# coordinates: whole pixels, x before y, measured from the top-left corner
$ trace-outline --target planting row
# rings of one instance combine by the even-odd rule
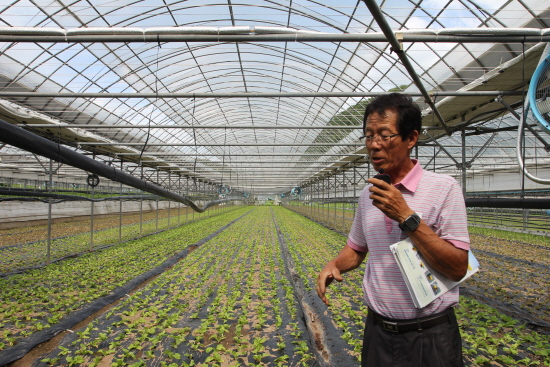
[[[472,295],[516,317],[532,324],[541,326],[550,332],[550,294],[549,290],[550,280],[550,246],[539,245],[518,241],[512,241],[500,238],[477,234],[471,234],[472,243],[483,270],[467,283],[468,289]]]
[[[0,230],[0,243],[2,247],[45,240],[48,234],[48,225],[41,225],[20,227]],[[51,229],[51,234],[52,238],[58,238],[88,232],[90,229],[90,218],[86,217],[87,218],[75,221],[53,223]],[[150,211],[141,213],[123,213],[122,218],[122,226],[139,223],[141,221],[145,222],[166,219],[168,216],[168,209],[162,209],[157,211]],[[194,216],[198,218],[199,214],[186,207],[172,208],[169,213],[172,218],[172,225],[179,224],[178,219],[183,223],[187,222],[186,215],[190,221]],[[119,213],[106,216],[96,216],[94,219],[94,230],[98,231],[110,228],[119,224]]]
[[[218,216],[191,223],[156,235],[125,243],[79,257],[52,264],[44,268],[34,270],[0,279],[0,353],[33,333],[48,329],[52,325],[57,323],[72,312],[80,309],[90,302],[104,296],[139,275],[161,264],[168,258],[209,235],[214,231],[243,215],[247,209],[241,208]]]
[[[314,361],[313,349],[306,330],[300,305],[297,301],[281,256],[281,250],[270,209],[265,207],[255,209],[215,237],[192,252],[177,264],[81,330],[66,336],[57,348],[32,365],[37,366],[56,365],[167,366],[256,366],[311,365]]]
[[[510,240],[496,236],[489,236],[475,233],[471,234],[472,247],[482,264],[483,271],[468,282],[470,295],[477,295],[479,299],[486,297],[486,302],[499,308],[508,311],[524,321],[542,325],[550,330],[550,294],[548,290],[550,275],[550,238],[543,236],[529,236],[500,231],[516,238],[526,237],[526,240]],[[339,217],[335,217],[328,211],[309,211],[307,206],[290,206],[293,210],[300,208],[302,215],[312,216],[331,228],[338,228]],[[471,228],[472,231],[481,233],[486,232],[499,233],[491,230]]]
[[[367,309],[363,302],[361,284],[364,266],[344,275],[344,282],[331,285],[328,291],[331,307],[314,305],[316,278],[319,270],[340,251],[346,241],[345,237],[282,207],[259,207],[245,215],[249,208],[203,220],[147,239],[161,239],[141,247],[142,252],[152,244],[180,249],[194,242],[187,238],[202,230],[205,235],[239,217],[236,222],[182,259],[174,266],[140,289],[131,294],[106,313],[82,329],[67,334],[56,349],[32,363],[36,366],[56,365],[63,366],[179,366],[310,365],[322,363],[323,353],[330,352],[306,325],[312,309],[317,323],[328,321],[324,336],[339,344],[339,354],[347,356],[346,366],[359,365],[362,334]],[[533,330],[525,323],[471,298],[462,297],[456,310],[463,339],[463,349],[467,365],[507,366],[550,365],[550,338],[541,328]],[[490,237],[472,235],[472,247],[480,259],[482,271],[467,283],[463,293],[483,293],[486,303],[499,306],[499,294],[488,288],[481,291],[481,285],[500,278],[513,291],[525,286],[520,279],[510,274],[521,270],[512,268],[508,262],[511,258],[533,267],[526,270],[538,269],[538,264],[548,267],[545,245],[524,246],[520,252],[514,252],[518,242],[503,241]],[[46,289],[56,289],[73,284],[74,269],[69,266],[57,274],[47,274],[45,269],[28,273],[27,283],[17,285],[20,294],[35,279]],[[84,306],[80,300],[96,282],[79,282],[65,293],[65,298],[78,294],[71,302]],[[16,303],[23,303],[45,298],[32,291],[27,298],[17,298],[15,294],[1,300],[7,311]],[[27,322],[24,318],[1,321],[0,331],[17,330],[16,320],[22,327]],[[532,280],[524,290],[513,294],[519,301],[531,295],[528,289],[545,286]],[[544,323],[546,309],[537,314],[535,307],[522,310]],[[105,251],[93,253],[99,259],[88,267],[101,267]],[[135,256],[136,267],[149,268],[154,266]],[[124,260],[120,259],[113,268],[126,272]],[[95,272],[79,274],[78,278],[95,278]],[[57,276],[59,282],[50,285],[46,280]],[[161,238],[177,232],[172,242]],[[80,258],[56,264],[60,266],[84,259]],[[6,339],[15,334],[0,335],[7,349]],[[548,274],[540,276],[548,284]],[[58,292],[58,302],[62,302],[62,292]]]
[[[94,223],[94,231],[90,234],[90,222],[78,222],[52,225],[53,233],[50,246],[50,261],[73,255],[136,238],[144,234],[151,233],[169,228],[181,222],[207,216],[219,212],[213,208],[205,213],[196,214],[190,209],[185,210],[177,217],[172,216],[168,217],[168,211],[164,211],[164,216],[159,219],[159,212],[154,212],[144,216],[149,220],[140,222],[140,215],[133,215],[123,221],[127,224],[120,225],[118,216],[114,216],[100,220],[98,224]],[[13,229],[1,234],[0,259],[0,274],[43,265],[47,262],[48,242],[44,236],[48,230],[41,225],[38,229],[28,228],[18,228],[17,231]],[[30,242],[23,242],[32,238],[37,240]],[[178,211],[172,209],[171,214]],[[64,234],[58,238],[54,236]],[[9,244],[18,241],[17,244]]]
[[[276,210],[276,219],[284,235],[299,275],[307,289],[315,290],[318,272],[323,268],[325,264],[337,255],[345,244],[346,238],[295,213],[285,210]],[[367,312],[367,308],[363,300],[362,294],[361,283],[365,265],[363,264],[356,270],[346,274],[346,281],[341,283],[334,282],[327,295],[331,304],[329,308],[332,320],[340,332],[340,337],[346,340],[354,356],[359,360],[365,319]]]
[[[332,229],[338,232],[346,234],[349,233],[355,214],[353,204],[346,203],[342,204],[324,204],[312,203],[309,205],[289,205],[287,208],[312,220],[323,224]],[[342,205],[346,206],[343,210]]]
[[[499,284],[511,295],[507,297],[509,303],[523,304],[522,310],[532,318],[541,321],[546,320],[548,309],[549,262],[548,247],[541,245],[537,246],[472,234],[472,247],[480,261],[482,270],[465,284],[464,294],[470,288],[481,289],[486,301],[493,306],[501,306],[504,301],[503,292],[492,292],[485,284]],[[512,318],[498,310],[509,310],[509,307],[494,308],[467,297],[461,297],[460,305],[456,310],[463,339],[463,349],[467,365],[514,366],[543,365],[550,366],[550,338],[545,328],[531,329],[532,324]],[[297,214],[277,211],[277,219],[286,237],[296,263],[302,264],[301,278],[305,282],[309,282],[309,287],[314,288],[318,270],[330,259],[336,255],[347,239]],[[330,285],[327,296],[331,303],[329,313],[340,331],[342,337],[358,352],[360,347],[364,322],[367,310],[362,300],[361,282],[364,266],[344,275],[344,282]],[[523,270],[502,260],[502,254],[509,260],[513,255],[516,262],[522,262]]]
[[[460,306],[456,308],[456,312],[463,341],[463,356],[466,366],[489,366],[493,367],[510,366],[550,366],[550,337],[546,334],[542,334],[532,330],[528,325],[500,312],[494,308],[467,297],[461,297]]]

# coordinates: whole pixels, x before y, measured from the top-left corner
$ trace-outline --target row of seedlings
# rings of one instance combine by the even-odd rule
[[[529,325],[503,313],[496,309],[469,297],[461,297],[460,306],[455,309],[463,341],[463,356],[466,366],[484,366],[488,367],[515,366],[550,366],[550,339],[548,335],[531,329]]]
[[[164,209],[157,211],[145,211],[141,213],[129,212],[123,213],[122,218],[119,218],[119,214],[97,216],[94,220],[94,230],[99,231],[112,228],[114,223],[119,224],[119,219],[121,219],[123,227],[129,227],[134,224],[139,230],[139,223],[155,222],[158,218],[160,222],[164,219],[168,220],[169,209]],[[48,231],[48,224],[43,225],[25,226],[6,229],[0,229],[0,242],[3,246],[7,246],[40,241],[47,237]],[[51,231],[52,238],[57,238],[71,236],[82,233],[89,232],[90,228],[90,218],[67,221],[52,224]],[[193,220],[201,218],[201,214],[195,212],[190,208],[185,206],[180,208],[171,210],[170,217],[171,228]]]
[[[283,233],[293,260],[295,264],[299,264],[297,271],[306,289],[311,291],[315,290],[317,277],[320,270],[339,253],[346,242],[345,237],[296,213],[281,208],[275,211],[277,221]],[[364,264],[354,271],[347,273],[343,282],[333,282],[327,291],[327,297],[330,303],[328,309],[332,319],[340,333],[340,338],[344,339],[350,347],[350,352],[359,362],[365,318],[367,313],[367,308],[363,300],[361,287],[364,268]]]
[[[547,321],[548,305],[548,247],[528,245],[521,251],[516,250],[519,245],[517,241],[512,242],[504,239],[492,239],[471,235],[472,246],[482,266],[482,271],[464,284],[463,293],[471,293],[470,289],[486,295],[484,301],[503,309],[503,302],[510,300],[517,304],[515,315],[522,309],[541,322]],[[491,366],[522,366],[539,365],[550,366],[550,340],[547,327],[532,330],[533,324],[518,321],[494,308],[467,297],[461,297],[459,305],[456,310],[463,339],[463,348],[466,364],[470,366],[480,365]],[[330,230],[298,216],[276,214],[289,244],[293,244],[291,250],[296,263],[306,259],[319,265],[309,267],[304,263],[302,275],[303,281],[314,280],[322,266],[336,255],[345,242],[345,238],[334,233]],[[329,311],[335,323],[342,332],[342,336],[359,354],[365,317],[368,311],[362,300],[361,283],[363,272],[362,268],[346,274],[344,282],[331,285],[327,295],[331,303]],[[525,273],[522,274],[521,267],[509,261],[512,256],[519,257]],[[510,292],[511,296],[505,297],[499,296],[504,293]],[[501,257],[490,256],[499,253]],[[502,255],[508,260],[503,261]]]
[[[54,260],[95,249],[123,241],[137,238],[144,233],[151,234],[163,229],[167,229],[169,223],[174,224],[180,221],[174,217],[158,219],[150,219],[144,222],[124,224],[121,228],[116,218],[112,217],[98,228],[94,222],[93,243],[90,234],[90,225],[85,226],[81,224],[71,223],[63,226],[64,235],[52,238],[50,246],[50,259]],[[0,249],[0,274],[23,268],[27,268],[44,264],[46,260],[48,242],[44,237],[43,230],[39,231],[29,230],[26,237],[8,236],[9,243],[2,242]],[[196,215],[197,218],[204,218],[207,214],[202,213]],[[29,242],[21,241],[28,237],[33,239]],[[195,217],[195,214],[185,214],[185,217],[191,216]],[[19,243],[13,244],[14,239],[19,239]],[[36,236],[43,236],[38,240]],[[19,233],[12,230],[10,233]]]
[[[460,307],[457,311],[462,332],[465,358],[473,365],[489,365],[524,366],[539,365],[550,366],[550,311],[548,307],[550,296],[548,291],[550,283],[550,241],[545,237],[534,238],[529,236],[530,243],[506,238],[520,235],[502,231],[490,231],[497,235],[490,236],[470,233],[471,245],[481,265],[481,271],[472,278],[465,282],[462,293],[469,296],[462,298]],[[478,228],[473,232],[481,232]]]
[[[247,208],[241,208],[218,216],[187,224],[171,230],[118,245],[78,257],[51,264],[45,267],[6,277],[0,278],[0,356],[23,339],[39,331],[46,330],[91,302],[107,295],[143,273],[160,265],[167,259],[208,236],[216,230],[230,223],[246,213]]]
[[[75,365],[96,366],[100,365],[123,366],[260,366],[311,365],[314,361],[304,324],[299,314],[300,310],[285,273],[275,230],[268,208],[259,207],[192,252],[176,265],[136,292],[83,329],[65,337],[58,347],[34,365]]]
[[[483,295],[490,295],[491,298],[519,309],[550,326],[550,293],[548,292],[550,283],[550,241],[548,246],[539,245],[528,243],[472,234],[471,238],[475,245],[476,255],[483,264],[484,271],[468,283],[469,289]]]

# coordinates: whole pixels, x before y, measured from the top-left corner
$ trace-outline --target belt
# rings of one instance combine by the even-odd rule
[[[381,316],[369,308],[368,311],[368,317],[372,317],[375,324],[379,324],[386,330],[391,332],[400,333],[411,331],[422,331],[423,329],[427,329],[446,322],[450,322],[451,319],[449,313],[453,311],[451,308],[441,313],[415,319],[407,320],[394,320]]]

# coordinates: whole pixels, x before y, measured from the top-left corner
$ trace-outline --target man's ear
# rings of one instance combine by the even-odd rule
[[[414,130],[409,134],[409,138],[408,149],[412,149],[416,144],[418,140],[419,136],[419,134],[418,130]]]

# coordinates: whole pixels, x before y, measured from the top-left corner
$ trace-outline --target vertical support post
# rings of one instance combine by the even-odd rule
[[[195,196],[196,194],[197,184],[195,179],[194,183],[194,187],[193,187],[195,190]],[[192,209],[192,216],[191,220],[194,221],[195,213],[194,209],[193,211]],[[200,186],[200,181],[199,184]]]
[[[318,178],[317,185],[317,211],[316,220],[319,221],[320,217],[320,209],[321,211],[320,205],[321,205],[320,201],[322,196],[321,187],[321,182]]]
[[[336,202],[337,194],[337,185],[338,187],[337,180],[337,175],[335,172],[334,177],[334,218],[333,223],[334,230],[336,230],[337,216],[337,206]]]
[[[48,200],[48,221],[47,244],[46,263],[49,264],[51,260],[51,248],[52,226],[52,202],[53,198],[50,197]],[[50,158],[49,173],[49,187],[48,192],[52,194],[53,179],[52,174],[53,176],[53,162]]]
[[[91,191],[92,195],[91,210],[90,229],[90,240],[89,249],[91,252],[93,247],[94,241],[94,206],[95,202],[92,200],[95,199],[95,186],[92,186]]]
[[[464,198],[466,197],[466,154],[465,150],[466,138],[465,130],[462,130],[461,134],[462,146],[462,190]]]
[[[356,176],[357,170],[357,168],[355,164],[354,163],[353,170],[353,195],[354,199],[353,208],[353,216],[355,219],[355,215],[357,208],[358,203],[354,202],[357,198],[357,188],[358,184]]]
[[[120,183],[120,191],[119,210],[119,238],[118,243],[120,244],[122,241],[122,198],[123,192],[122,183]],[[123,169],[123,160],[121,157],[120,168],[122,172]]]
[[[168,203],[169,203],[168,208],[168,229],[172,228],[170,227],[171,209],[171,200],[169,200]],[[168,189],[171,190],[171,173],[169,170],[168,175]]]
[[[181,194],[181,175],[178,175],[178,193]],[[181,204],[182,203],[178,202],[178,227],[180,224],[180,214]]]
[[[140,236],[142,236],[143,224],[143,198],[140,198]],[[140,161],[141,168],[140,166],[141,172],[141,178],[143,181],[143,164],[142,166]],[[141,193],[141,196],[143,196],[143,190]]]
[[[314,192],[314,182],[313,180],[309,182],[308,187],[308,206],[307,210],[308,216],[311,220],[313,213],[313,204],[312,200]]]
[[[342,233],[345,233],[345,204],[344,200],[345,194],[345,189],[347,186],[346,181],[345,172],[343,169],[342,174],[342,196],[341,194],[342,200],[342,213],[341,211],[342,219]]]
[[[484,224],[483,217],[483,209],[484,208],[480,207],[480,224]]]
[[[323,198],[322,196],[323,204],[323,209],[322,207],[323,216],[321,221],[325,223],[327,222],[328,217],[328,213],[326,209],[325,202],[325,194],[327,194],[327,198],[328,198],[327,177],[323,177]]]
[[[320,209],[321,188],[321,183],[319,177],[317,177],[314,183],[315,187],[312,187],[312,195],[315,199],[315,205],[312,210],[312,216],[316,219],[314,220],[319,221]]]
[[[322,202],[324,198],[324,180],[325,180],[324,176],[320,179],[319,183],[318,200],[318,212],[317,221],[322,222],[322,210],[323,210],[322,206]]]
[[[90,230],[90,238],[89,249],[91,252],[93,247],[94,241],[94,203],[95,203],[93,199],[95,198],[95,185],[93,185],[91,189],[92,198],[91,205],[91,209]],[[92,157],[95,161],[95,152]]]
[[[159,208],[159,201],[160,201],[157,197],[156,204],[156,231],[158,231],[158,226]],[[157,167],[157,179],[156,177],[157,185],[159,182],[159,171]]]

